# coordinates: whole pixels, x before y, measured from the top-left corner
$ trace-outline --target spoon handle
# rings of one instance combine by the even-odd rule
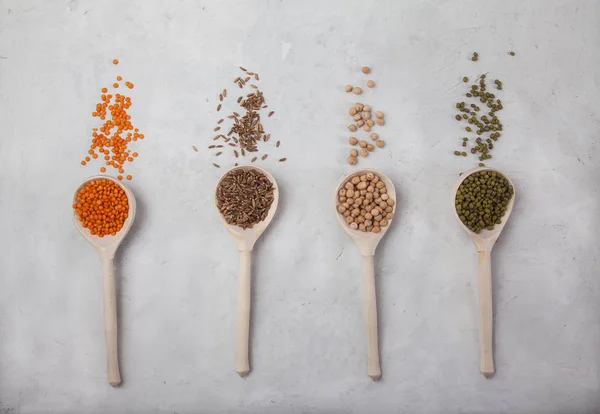
[[[374,261],[374,256],[363,256],[364,293],[366,322],[368,345],[368,376],[375,381],[381,378],[381,371],[379,357],[378,340],[377,306],[375,282]]]
[[[492,290],[491,256],[490,251],[478,251],[479,290],[480,318],[480,370],[484,377],[488,379],[494,375],[493,346],[493,313]]]
[[[117,334],[117,314],[113,258],[105,255],[101,255],[102,264],[103,298],[104,318],[106,345],[107,360],[108,380],[109,384],[114,387],[118,386],[121,382],[118,361]]]
[[[240,377],[245,376],[250,371],[249,364],[249,340],[250,318],[251,286],[251,251],[240,251],[240,264],[239,281],[238,304],[238,320],[237,343],[237,351],[235,369]]]

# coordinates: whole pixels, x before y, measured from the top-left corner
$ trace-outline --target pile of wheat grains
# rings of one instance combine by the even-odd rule
[[[244,229],[252,227],[265,219],[274,200],[274,186],[267,176],[261,172],[251,168],[240,167],[227,173],[219,183],[216,192],[217,207],[228,224],[240,226]]]
[[[237,103],[240,107],[239,112],[234,111],[225,117],[219,119],[213,131],[217,133],[213,138],[214,143],[207,148],[214,151],[214,157],[221,157],[228,148],[235,166],[237,166],[240,158],[250,158],[249,162],[254,163],[260,158],[261,162],[269,158],[269,153],[264,150],[268,149],[272,150],[280,146],[280,140],[267,146],[261,145],[266,143],[271,139],[271,135],[265,131],[261,118],[261,113],[268,109],[264,95],[257,85],[260,79],[258,73],[250,71],[243,67],[239,67],[243,75],[236,77],[233,81],[243,92],[246,87],[247,95],[240,95],[237,99]],[[215,110],[220,112],[227,97],[227,90],[223,89],[219,95],[219,102]],[[225,135],[222,131],[226,128],[225,123],[229,123],[229,130]],[[213,167],[220,168],[222,163],[213,162]],[[271,117],[275,111],[269,110],[266,117]],[[284,162],[287,158],[279,158],[279,162]],[[194,151],[198,149],[193,146]]]

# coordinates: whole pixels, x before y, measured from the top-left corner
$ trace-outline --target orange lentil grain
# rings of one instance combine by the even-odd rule
[[[94,159],[103,158],[106,166],[110,166],[122,174],[124,173],[124,163],[131,162],[138,156],[137,152],[132,153],[128,146],[130,142],[144,139],[144,134],[139,133],[139,129],[134,127],[131,121],[131,116],[126,112],[132,104],[131,98],[119,93],[113,94],[107,94],[108,89],[104,87],[98,103],[95,104],[95,109],[91,114],[103,121],[102,126],[92,128],[91,141],[88,153]],[[80,163],[85,166],[90,160],[90,156]],[[130,82],[126,82],[127,86],[131,89],[134,85]],[[120,84],[114,82],[113,86],[117,88]],[[117,80],[121,81],[122,77],[118,75]],[[119,62],[115,58],[114,65]]]
[[[122,188],[113,181],[104,179],[98,179],[87,183],[76,195],[76,201],[73,207],[84,228],[88,228],[92,234],[101,237],[108,235],[114,235],[121,230],[129,212],[129,206],[127,196]]]
[[[101,167],[100,170],[100,172],[104,172],[102,173],[106,172],[106,168],[105,167]]]
[[[114,88],[118,88],[119,87],[118,83],[114,83],[113,86]]]
[[[121,175],[119,175],[117,176],[118,180],[122,180],[123,178],[123,176]]]
[[[132,178],[132,176],[131,175],[127,175],[126,179],[129,180],[133,179]]]
[[[114,65],[116,65],[120,62],[116,59],[114,59],[113,62]]]

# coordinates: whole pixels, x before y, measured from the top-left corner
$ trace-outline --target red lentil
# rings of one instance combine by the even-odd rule
[[[110,235],[114,236],[122,228],[124,223],[128,216],[129,208],[127,196],[122,188],[117,184],[109,180],[99,179],[87,183],[77,194],[75,203],[73,207],[84,228],[88,228],[92,235],[97,235],[100,237]]]
[[[130,116],[127,112],[131,105],[131,98],[122,94],[109,94],[107,88],[101,88],[102,95],[91,115],[103,121],[101,128],[92,128],[92,138],[88,152],[91,157],[95,159],[99,157],[105,161],[105,165],[115,168],[121,175],[125,172],[123,167],[126,162],[133,162],[138,155],[137,151],[132,153],[128,147],[129,143],[145,137],[138,129],[133,127]],[[84,167],[91,159],[87,155],[81,163]],[[134,85],[127,81],[126,83],[131,89]],[[105,172],[106,168],[102,167],[101,172]],[[112,84],[117,89],[118,83]],[[117,64],[116,58],[112,63]],[[118,75],[117,79],[122,78]]]

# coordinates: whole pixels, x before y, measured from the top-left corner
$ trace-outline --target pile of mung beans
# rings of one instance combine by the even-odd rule
[[[507,207],[514,193],[514,189],[506,178],[501,174],[497,172],[489,170],[484,170],[473,173],[466,177],[457,190],[455,201],[455,205],[456,211],[461,221],[473,232],[478,233],[483,229],[493,230],[494,226],[502,223],[502,217],[505,215]]]

